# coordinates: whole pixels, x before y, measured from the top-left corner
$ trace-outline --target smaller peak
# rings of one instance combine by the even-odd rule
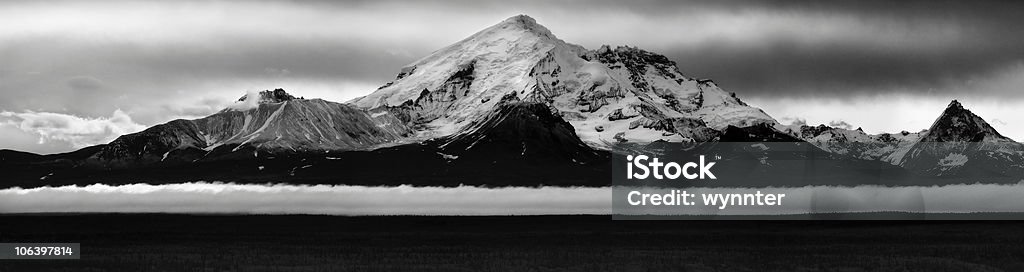
[[[619,45],[614,48],[614,52],[621,53],[646,53],[650,54],[651,53],[647,51],[642,49],[637,46],[633,45]]]
[[[522,25],[537,25],[537,23],[535,19],[527,15],[523,14],[519,14],[511,17],[503,21],[503,23],[506,23]]]
[[[990,125],[981,117],[964,108],[957,100],[952,100],[943,112],[928,129],[922,141],[925,142],[976,142],[991,138],[1001,141],[1010,139],[1003,136]]]
[[[496,25],[502,28],[513,27],[518,28],[547,37],[554,37],[550,30],[545,27],[541,25],[533,18],[524,14],[520,14],[509,18]]]
[[[279,103],[296,99],[305,99],[301,97],[297,98],[288,93],[282,88],[278,88],[273,90],[266,90],[255,93],[251,93],[241,97],[238,101],[240,102],[248,100],[252,97],[259,100],[257,100],[259,104],[275,103]]]
[[[963,109],[963,107],[958,101],[954,99],[950,103],[947,107],[947,109]]]
[[[943,111],[942,115],[939,117],[947,116],[951,116],[960,115],[964,114],[973,115],[970,110],[966,109],[960,102],[956,100],[952,100]]]

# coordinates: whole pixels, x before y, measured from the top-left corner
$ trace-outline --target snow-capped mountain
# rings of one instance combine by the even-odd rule
[[[689,78],[680,73],[674,62],[663,56],[632,47],[602,47],[594,51],[562,41],[530,17],[519,14],[404,67],[395,80],[366,96],[354,99],[350,103],[366,109],[386,109],[412,123],[422,137],[431,138],[455,134],[470,123],[491,111],[504,98],[514,97],[519,100],[545,103],[556,109],[575,129],[578,136],[589,145],[599,148],[607,147],[609,143],[628,141],[649,142],[661,139],[672,141],[710,141],[728,126],[745,127],[760,124],[777,124],[775,120],[760,110],[743,103],[733,94],[725,92],[711,81]]]
[[[434,139],[461,139],[481,136],[480,127],[513,102],[531,102],[551,108],[556,123],[567,123],[572,135],[591,147],[603,147],[615,142],[688,141],[709,141],[721,136],[728,127],[746,127],[760,124],[775,125],[776,121],[759,109],[748,106],[732,94],[724,92],[709,80],[690,79],[681,74],[674,63],[663,56],[630,47],[603,47],[593,51],[562,41],[530,17],[522,15],[510,18],[404,67],[396,80],[365,96],[344,104],[315,99],[298,98],[281,89],[250,93],[217,114],[194,120],[177,120],[116,139],[90,158],[90,162],[105,166],[168,161],[192,161],[225,157],[259,156],[259,152],[313,152],[367,150],[405,143],[416,143]],[[527,139],[511,145],[525,145],[533,139]],[[560,132],[562,138],[569,137],[568,133]]]
[[[876,160],[898,165],[902,158],[911,147],[920,140],[921,136],[927,131],[915,132],[903,131],[899,133],[868,134],[859,128],[854,130],[823,125],[816,126],[800,125],[782,125],[776,126],[777,129],[812,144],[821,149],[834,154],[843,155],[866,160]]]

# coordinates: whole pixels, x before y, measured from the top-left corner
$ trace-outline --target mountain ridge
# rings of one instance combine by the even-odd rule
[[[292,96],[282,89],[258,93],[259,104],[252,108],[242,109],[229,108],[207,117],[190,120],[179,119],[151,127],[141,132],[121,136],[105,146],[96,154],[89,158],[90,163],[112,167],[131,166],[132,164],[161,162],[169,159],[182,161],[194,161],[206,158],[217,149],[230,148],[228,153],[238,151],[249,145],[261,151],[361,150],[398,143],[410,133],[409,129],[395,117],[384,112],[376,113],[360,110],[344,104],[317,99],[302,99]],[[248,94],[238,102],[243,104],[247,97],[258,98]]]
[[[879,169],[903,168],[930,175],[974,175],[1006,177],[1024,176],[1024,150],[954,100],[926,132],[870,135],[858,130],[818,126],[782,125],[767,113],[742,101],[735,93],[726,92],[711,80],[685,76],[670,58],[635,47],[605,45],[593,51],[561,40],[531,17],[522,15],[509,18],[401,68],[394,80],[364,96],[342,103],[296,97],[282,89],[248,93],[232,105],[213,115],[193,120],[175,120],[120,137],[111,142],[64,154],[41,156],[12,152],[0,152],[0,169],[10,169],[19,184],[38,184],[43,176],[47,184],[91,182],[100,177],[120,182],[143,178],[164,182],[200,180],[381,184],[531,186],[546,184],[605,186],[617,145],[682,143],[754,142],[747,147],[766,148],[769,142],[782,146],[813,147],[806,153],[792,154],[793,158],[842,157],[831,171],[847,171],[861,178]],[[964,164],[984,163],[977,174],[962,172]],[[771,166],[761,157],[751,161],[750,167]],[[931,148],[928,140],[953,144]],[[847,162],[858,169],[839,169]],[[392,165],[404,167],[395,172]]]
[[[1024,177],[1024,146],[1002,135],[982,118],[976,115],[956,100],[952,100],[938,116],[929,128],[915,133],[905,131],[895,134],[885,133],[870,135],[862,131],[831,127],[823,125],[815,126],[777,126],[777,128],[829,152],[861,159],[882,161],[897,166],[928,176],[936,176],[954,178],[968,178],[974,182],[990,180],[1017,181]]]

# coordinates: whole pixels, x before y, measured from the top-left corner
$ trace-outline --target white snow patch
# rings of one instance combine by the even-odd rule
[[[458,159],[459,156],[447,154],[439,152],[436,152],[437,154],[441,156],[445,159],[449,160],[453,160]]]
[[[938,165],[945,168],[949,168],[961,166],[965,164],[968,160],[968,157],[966,155],[958,153],[951,153],[939,161]]]

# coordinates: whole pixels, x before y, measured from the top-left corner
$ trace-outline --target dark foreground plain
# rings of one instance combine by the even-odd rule
[[[826,271],[1024,271],[1024,222],[1012,221],[612,221],[610,216],[439,217],[239,216],[221,215],[112,215],[0,215],[0,242],[81,242],[82,260],[0,260],[0,271],[395,271]]]

